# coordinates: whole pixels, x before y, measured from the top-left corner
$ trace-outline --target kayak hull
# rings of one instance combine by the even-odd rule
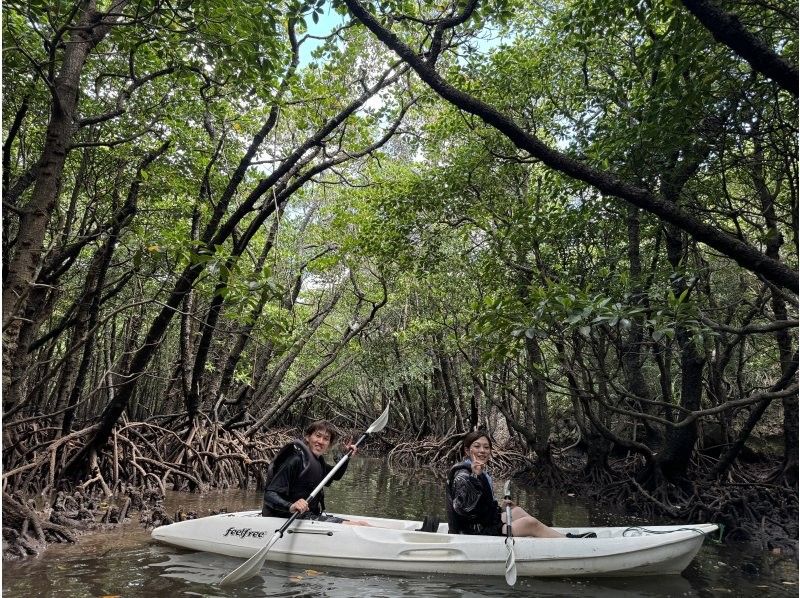
[[[436,573],[462,575],[504,575],[507,552],[504,537],[455,535],[447,534],[447,524],[441,524],[437,533],[414,531],[422,525],[419,521],[340,515],[344,518],[366,521],[376,527],[362,527],[313,521],[296,521],[269,551],[267,560],[322,568],[349,568],[390,573]],[[518,576],[549,577],[586,577],[678,574],[690,563],[702,545],[704,536],[718,530],[715,524],[680,526],[616,527],[590,528],[554,528],[563,533],[581,533],[593,530],[599,537],[583,539],[563,538],[514,538],[514,550]],[[262,517],[258,510],[218,515],[176,523],[154,529],[151,536],[156,541],[189,549],[249,559],[272,538],[285,519]]]

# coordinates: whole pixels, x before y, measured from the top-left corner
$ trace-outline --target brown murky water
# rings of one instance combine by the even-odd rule
[[[466,577],[430,575],[389,576],[350,570],[313,571],[302,567],[268,563],[260,575],[230,590],[217,587],[218,581],[243,561],[228,557],[187,551],[151,542],[148,532],[133,523],[111,532],[85,535],[77,545],[51,546],[37,559],[3,564],[2,593],[7,598],[40,596],[53,597],[256,597],[263,596],[308,597],[460,597],[464,598],[525,596],[542,597],[570,596],[620,598],[678,596],[798,596],[798,573],[797,558],[784,558],[733,545],[716,545],[708,539],[697,558],[681,576],[672,576],[610,580],[519,579],[514,589],[506,586],[502,577]],[[356,459],[344,479],[325,490],[329,510],[390,517],[420,519],[426,513],[444,514],[441,479],[432,472],[421,470],[413,476],[373,459]],[[621,514],[601,511],[578,497],[556,497],[516,487],[515,499],[545,521],[561,525],[610,525],[645,524]],[[201,515],[224,506],[230,511],[260,508],[261,498],[259,492],[226,491],[195,495],[172,493],[168,498],[168,511],[195,510]]]

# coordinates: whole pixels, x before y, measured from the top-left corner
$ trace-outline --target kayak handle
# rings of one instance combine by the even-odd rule
[[[333,536],[333,531],[319,530],[303,530],[292,529],[288,530],[288,534],[307,534],[322,535]]]

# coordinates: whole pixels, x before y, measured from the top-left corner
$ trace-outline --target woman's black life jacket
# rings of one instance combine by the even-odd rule
[[[288,495],[280,494],[290,504],[300,499],[306,499],[325,477],[326,471],[324,459],[313,454],[307,444],[300,439],[296,439],[282,448],[273,460],[268,469],[265,486],[265,497],[273,478],[290,457],[300,458],[302,463],[302,469],[296,480],[289,485]],[[309,512],[316,514],[321,514],[325,508],[324,499],[324,490],[320,491],[309,503]],[[276,511],[268,506],[265,499],[262,510],[262,516],[290,517],[290,512]]]
[[[468,516],[457,513],[453,507],[454,491],[453,485],[455,476],[460,470],[465,470],[471,473],[471,463],[462,462],[452,467],[448,473],[446,494],[447,500],[447,510],[449,533],[459,534],[466,533],[478,533],[481,528],[491,527],[499,522],[499,509],[486,475],[481,475],[477,478],[480,484],[482,492],[474,513]]]

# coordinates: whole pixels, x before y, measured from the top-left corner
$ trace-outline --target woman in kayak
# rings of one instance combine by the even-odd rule
[[[474,535],[506,535],[506,516],[505,509],[501,509],[494,497],[491,480],[486,471],[486,466],[491,457],[492,443],[487,433],[473,430],[464,437],[462,445],[466,459],[452,468],[448,474],[447,493],[447,507],[450,533],[456,533]],[[509,501],[512,508],[512,532],[514,536],[530,536],[544,538],[559,538],[565,536],[545,525],[522,509]]]
[[[298,439],[284,446],[274,458],[267,475],[262,511],[262,516],[267,516],[288,518],[295,512],[299,513],[298,519],[312,519],[321,521],[368,526],[368,522],[347,520],[325,514],[324,491],[320,491],[311,501],[306,499],[334,467],[325,462],[323,455],[327,452],[337,435],[335,430],[329,422],[321,420],[308,425],[302,440]],[[333,476],[327,485],[342,478],[347,468],[349,459]],[[344,448],[355,456],[358,447],[348,443]]]

